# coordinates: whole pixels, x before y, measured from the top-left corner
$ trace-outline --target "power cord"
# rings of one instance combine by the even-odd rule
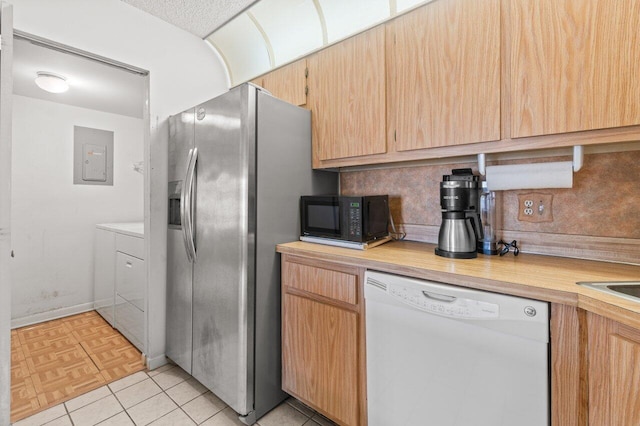
[[[509,243],[505,242],[501,240],[497,243],[503,245],[502,249],[500,249],[499,256],[503,256],[509,252],[512,247],[513,249],[514,256],[518,256],[519,252],[519,248],[517,246],[517,241],[515,240]]]

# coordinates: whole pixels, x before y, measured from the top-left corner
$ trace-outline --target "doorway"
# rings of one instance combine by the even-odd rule
[[[140,223],[144,222],[145,154],[149,139],[148,72],[28,34],[16,31],[13,46],[13,114],[11,223],[13,252],[12,271],[11,325],[13,329],[92,311],[94,304],[94,230],[98,223]],[[67,92],[53,93],[42,90],[34,80],[39,73],[56,76],[68,85]],[[90,129],[86,138],[78,142],[79,129]],[[100,151],[103,135],[112,140]],[[106,160],[95,162],[98,155]]]

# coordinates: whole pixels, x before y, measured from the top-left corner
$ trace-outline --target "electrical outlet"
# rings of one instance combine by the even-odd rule
[[[537,223],[540,222],[553,222],[552,209],[553,194],[535,193],[518,194],[518,220],[521,221]]]

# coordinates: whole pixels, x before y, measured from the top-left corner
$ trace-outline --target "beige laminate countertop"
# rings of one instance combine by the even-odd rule
[[[364,251],[356,250],[303,242],[294,242],[277,245],[277,251],[284,254],[312,257],[322,260],[347,264],[380,271],[525,297],[579,307],[640,329],[640,302],[635,302],[580,286],[575,282],[588,281],[640,281],[640,265],[631,265],[520,253],[517,257],[510,253],[502,257],[480,255],[475,259],[448,259],[434,255],[435,245],[415,242],[395,241]]]

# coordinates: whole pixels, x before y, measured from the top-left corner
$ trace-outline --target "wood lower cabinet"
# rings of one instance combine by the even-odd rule
[[[500,0],[442,0],[419,8],[386,24],[387,86],[387,99],[388,141],[395,141],[395,150],[400,151],[500,140],[500,119],[501,23]]]
[[[550,328],[551,338],[551,426],[640,426],[640,330],[576,307],[552,303],[552,312]]]
[[[640,62],[640,3],[636,0],[510,0],[511,17],[508,22],[511,28],[505,36],[510,45],[511,138],[523,137],[636,125],[640,124],[640,81],[637,77],[637,69]]]
[[[361,286],[364,269],[339,265],[296,256],[282,255],[282,289],[283,389],[341,425],[366,425],[366,400],[364,327],[363,304]]]
[[[341,425],[367,425],[366,389],[365,314],[363,287],[365,268],[359,266],[360,259],[352,259],[353,264],[338,263],[305,253],[285,253],[279,248],[282,258],[282,291],[283,389]],[[568,304],[551,302],[550,333],[550,414],[552,426],[640,426],[640,322],[634,313],[589,299],[583,302],[591,309],[607,314],[608,310],[627,325],[601,316],[577,306],[567,297]],[[394,273],[402,274],[405,269],[400,267]]]
[[[283,368],[284,386],[286,391],[319,408],[328,415],[341,423],[353,425],[358,424],[357,396],[358,394],[357,313],[301,296],[286,294],[283,303],[287,306],[283,320],[289,324],[296,324],[287,327],[283,336],[285,343],[284,347],[287,354]]]
[[[589,385],[589,426],[636,426],[640,424],[640,331],[622,324],[592,313],[587,313],[588,327]]]
[[[550,348],[551,354],[550,365],[551,387],[551,426],[587,426],[587,388],[585,379],[587,362],[586,349],[586,312],[576,307],[553,303],[551,307],[550,328]]]

